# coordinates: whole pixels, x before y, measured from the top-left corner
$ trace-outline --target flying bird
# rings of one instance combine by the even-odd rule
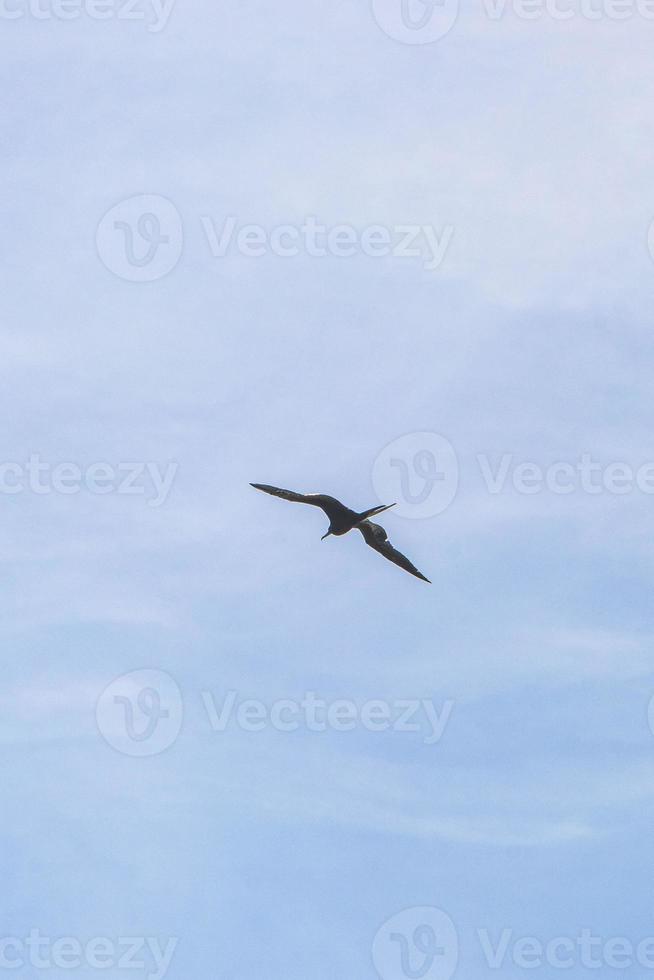
[[[360,530],[366,543],[383,556],[416,577],[431,584],[429,580],[402,554],[392,546],[383,527],[370,521],[369,518],[393,507],[395,504],[377,506],[360,513],[353,511],[331,496],[323,494],[302,494],[266,485],[251,483],[252,487],[275,496],[291,501],[304,503],[320,507],[330,520],[329,529],[321,540],[331,535],[340,536],[355,528]]]

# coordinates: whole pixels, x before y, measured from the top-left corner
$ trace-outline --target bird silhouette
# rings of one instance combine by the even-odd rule
[[[429,580],[401,553],[392,546],[383,527],[368,519],[396,505],[379,505],[359,513],[348,508],[335,498],[324,494],[303,494],[266,485],[252,483],[251,486],[266,493],[294,502],[300,502],[319,507],[324,511],[330,521],[329,529],[321,540],[331,535],[340,536],[355,528],[361,532],[366,543],[384,557],[416,577],[431,584]]]

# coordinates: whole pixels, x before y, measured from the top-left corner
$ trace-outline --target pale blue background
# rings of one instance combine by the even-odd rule
[[[33,451],[52,461],[177,460],[180,474],[166,506],[152,510],[139,496],[2,496],[2,863],[4,935],[180,937],[171,979],[312,980],[374,977],[370,948],[379,925],[406,906],[435,905],[447,911],[459,930],[462,978],[490,977],[474,935],[479,928],[550,938],[588,929],[637,941],[653,933],[653,741],[646,718],[651,693],[652,497],[488,495],[473,477],[478,452],[549,463],[590,453],[606,462],[653,460],[651,316],[654,280],[646,233],[654,212],[652,173],[654,24],[645,21],[491,22],[469,3],[447,38],[425,47],[396,44],[379,29],[366,2],[228,3],[180,0],[164,32],[151,34],[143,22],[3,20],[3,193],[2,460],[24,460]],[[444,515],[420,522],[388,515],[387,530],[434,582],[427,587],[369,552],[355,536],[321,543],[323,515],[255,494],[249,480],[333,493],[362,508],[376,503],[370,469],[382,447],[409,431],[443,432],[458,449],[462,490]],[[210,732],[198,697],[205,688],[220,698],[230,688],[267,702],[313,690],[325,697],[452,697],[456,709],[440,746],[410,735]],[[210,257],[199,220],[205,213],[220,223],[227,213],[268,226],[316,215],[327,223],[451,223],[456,231],[444,266],[433,274],[411,260]],[[97,696],[115,676],[142,666],[167,670],[184,692],[188,716],[178,742],[163,755],[141,761],[115,753],[96,733]],[[175,271],[152,285],[125,282],[108,272],[96,255],[94,231],[108,207],[137,193],[163,194],[184,218],[184,253]],[[506,964],[502,978],[525,975]]]

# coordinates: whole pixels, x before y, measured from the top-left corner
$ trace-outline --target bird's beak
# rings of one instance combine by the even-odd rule
[[[321,540],[323,540],[332,533],[329,531],[324,535],[322,536]]]

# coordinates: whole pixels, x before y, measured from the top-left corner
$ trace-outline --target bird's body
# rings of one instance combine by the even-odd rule
[[[360,530],[367,544],[388,559],[413,575],[427,582],[430,581],[417,570],[409,560],[391,545],[384,529],[379,525],[373,523],[368,519],[396,505],[379,505],[360,513],[352,510],[333,497],[323,494],[303,494],[266,485],[251,484],[254,488],[290,501],[304,503],[320,507],[330,520],[330,526],[323,538],[330,535],[341,536],[356,527]]]

